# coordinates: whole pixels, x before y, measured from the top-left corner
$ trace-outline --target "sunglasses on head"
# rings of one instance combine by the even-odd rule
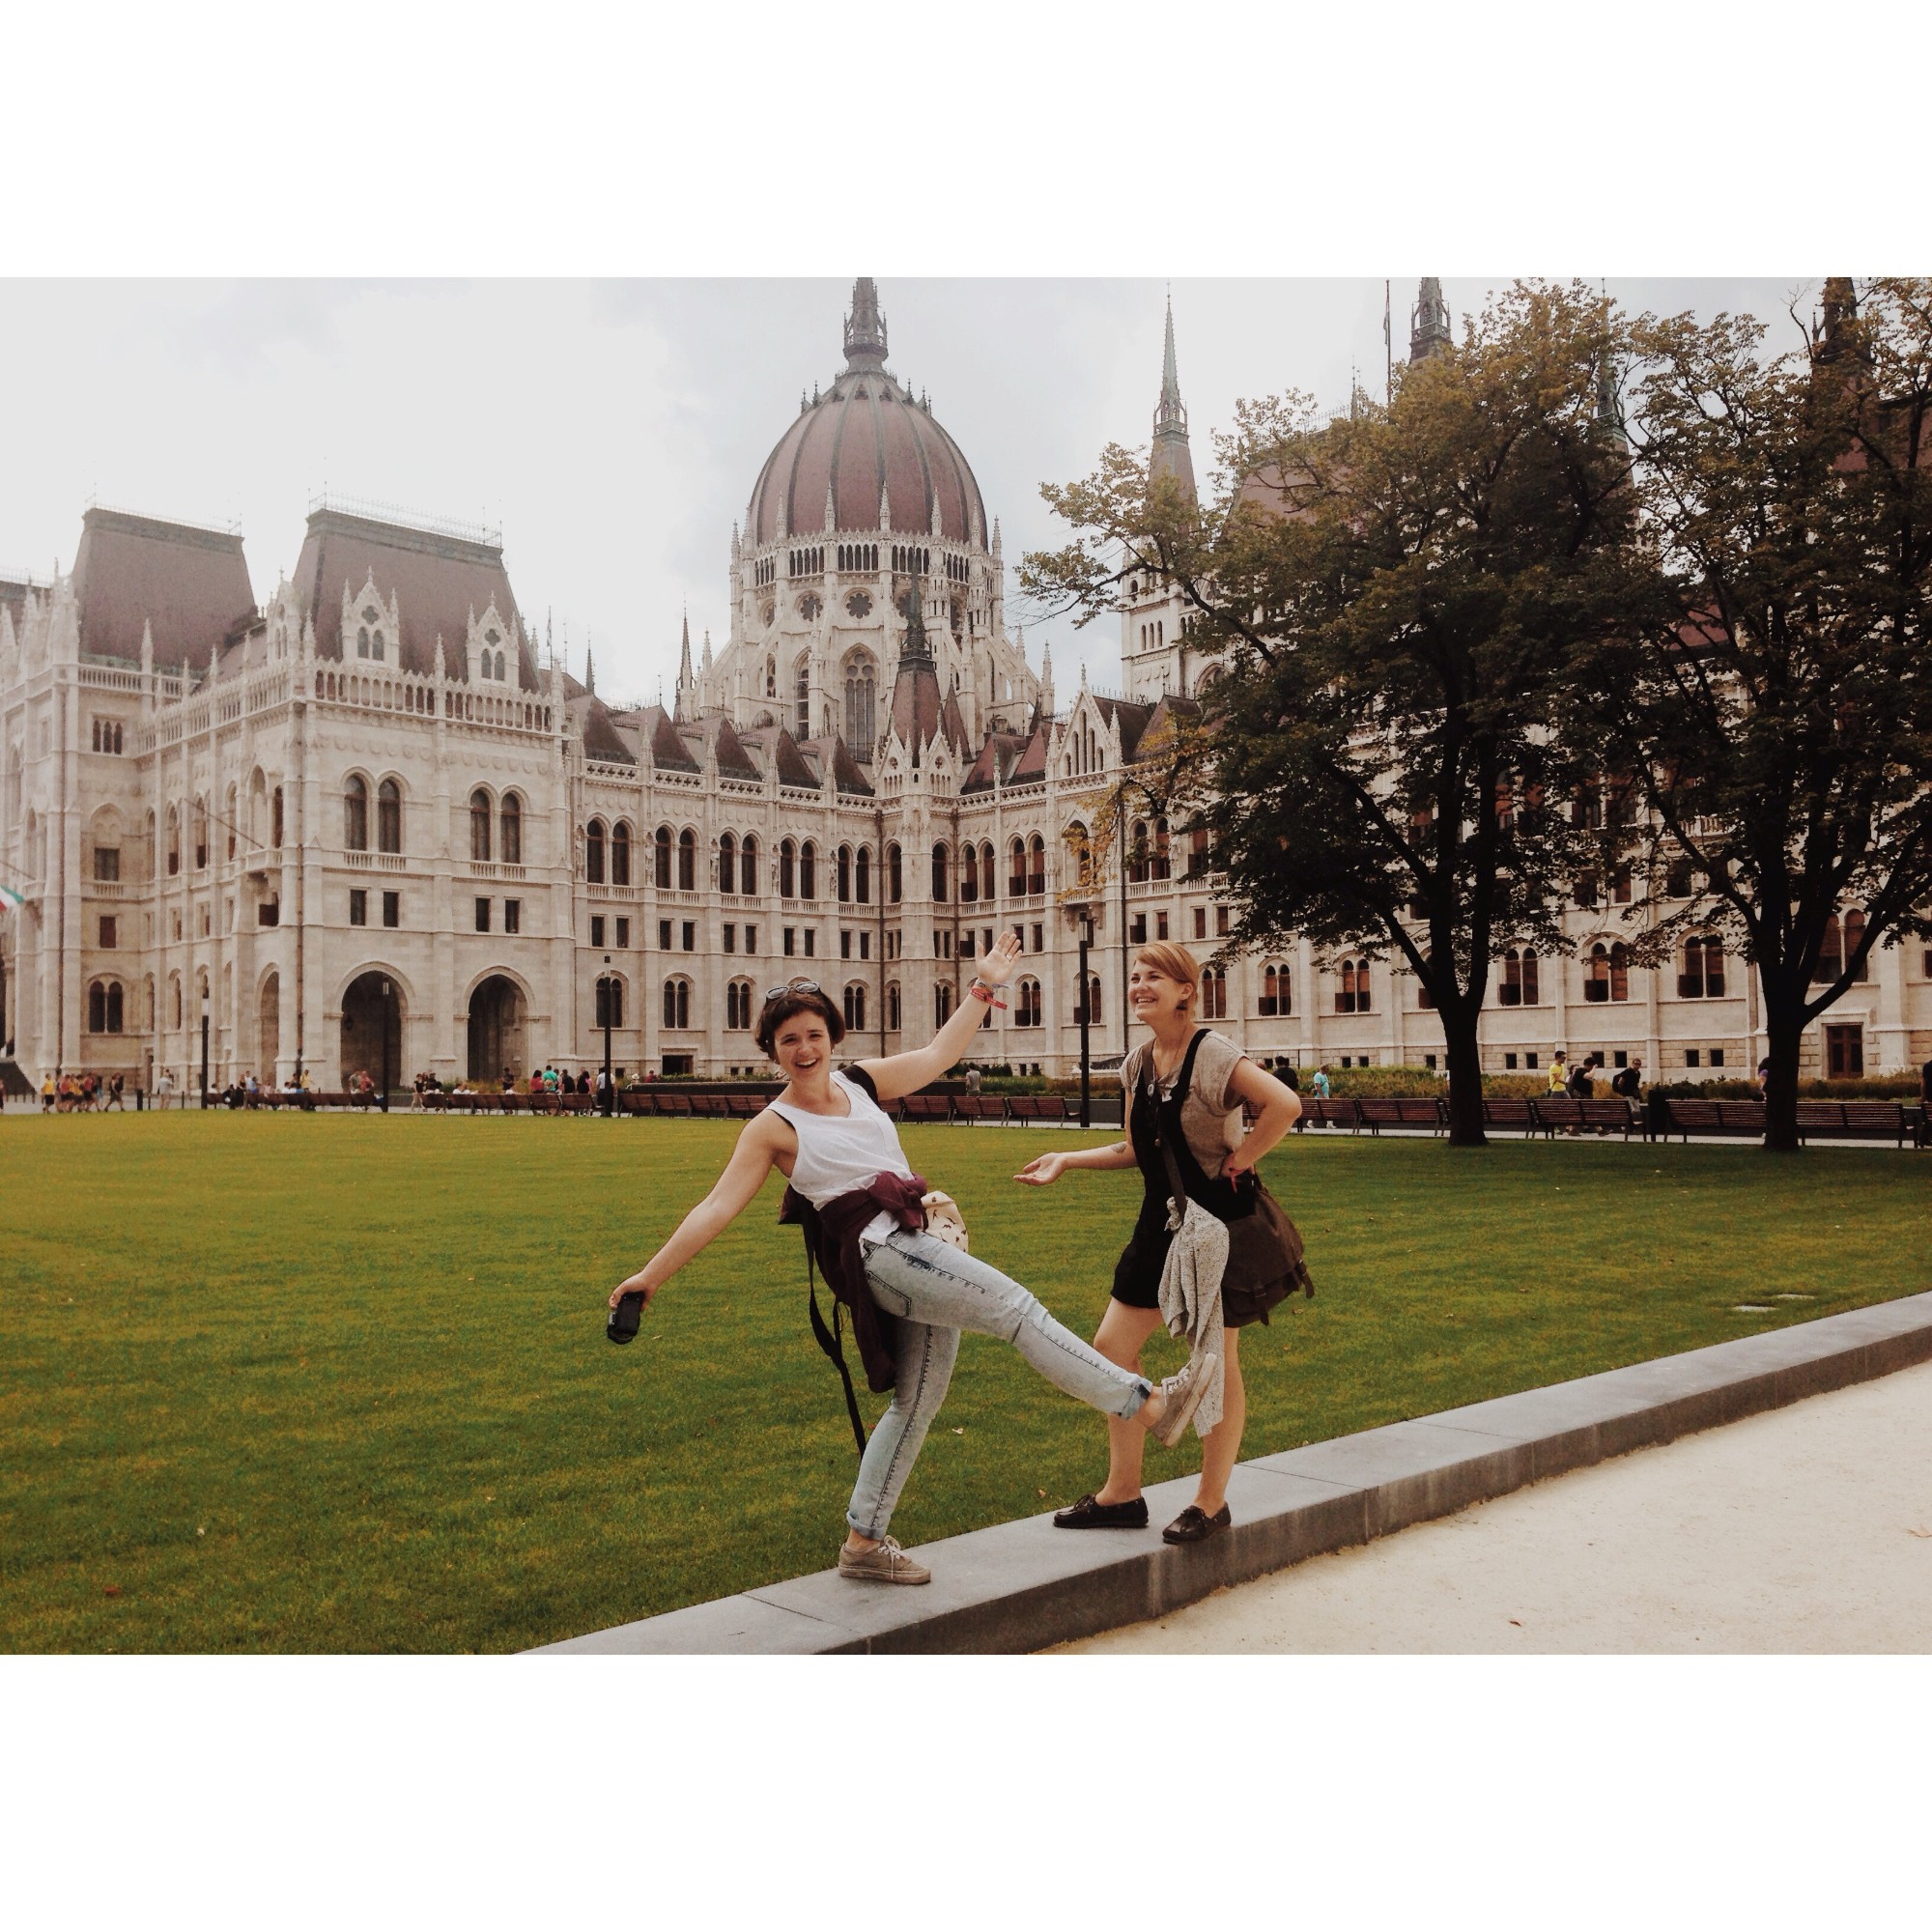
[[[765,1004],[769,1004],[792,992],[818,992],[822,990],[818,982],[803,979],[797,979],[783,984],[766,989],[763,996]]]

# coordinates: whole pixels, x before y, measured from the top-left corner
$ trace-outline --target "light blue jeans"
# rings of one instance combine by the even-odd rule
[[[874,1302],[898,1320],[895,1384],[892,1403],[870,1435],[846,1518],[852,1529],[869,1539],[883,1538],[905,1482],[947,1391],[962,1330],[990,1334],[1014,1346],[1029,1364],[1055,1386],[1108,1415],[1132,1417],[1152,1394],[1149,1381],[1110,1362],[1052,1318],[1031,1292],[983,1262],[922,1232],[895,1231],[886,1242],[867,1248],[867,1273]]]

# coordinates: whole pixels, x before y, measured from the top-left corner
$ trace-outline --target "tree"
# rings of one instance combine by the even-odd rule
[[[1151,571],[1177,588],[1199,617],[1189,641],[1227,665],[1207,695],[1206,738],[1179,733],[1160,791],[1196,798],[1239,907],[1236,948],[1273,947],[1293,937],[1404,961],[1445,1030],[1453,1144],[1484,1144],[1478,1028],[1493,961],[1509,947],[1567,952],[1560,907],[1600,845],[1561,806],[1584,766],[1566,739],[1568,676],[1579,643],[1608,638],[1644,579],[1633,535],[1627,454],[1605,396],[1619,339],[1608,305],[1582,289],[1518,284],[1471,324],[1463,345],[1408,367],[1388,410],[1358,401],[1349,415],[1321,425],[1300,397],[1243,404],[1221,446],[1215,504],[1198,507],[1116,446],[1087,481],[1043,493],[1078,533],[1066,550],[1027,558],[1026,587],[1093,617],[1113,607],[1122,579]]]
[[[1793,1150],[1802,1032],[1861,979],[1873,948],[1932,927],[1932,281],[1886,280],[1868,285],[1861,312],[1849,280],[1826,284],[1823,329],[1798,353],[1767,358],[1762,326],[1748,318],[1644,318],[1633,333],[1641,367],[1633,386],[1632,427],[1645,522],[1660,551],[1659,598],[1644,621],[1578,669],[1600,726],[1651,810],[1648,954],[1710,934],[1749,959],[1759,978],[1768,1048],[1767,1147]]]

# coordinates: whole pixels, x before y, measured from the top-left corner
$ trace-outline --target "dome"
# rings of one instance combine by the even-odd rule
[[[979,486],[958,445],[923,406],[884,368],[887,333],[870,277],[855,284],[852,314],[845,323],[846,367],[829,390],[789,426],[763,466],[748,505],[744,542],[754,549],[778,541],[781,524],[788,536],[808,536],[825,530],[827,492],[831,491],[837,531],[880,532],[882,493],[890,501],[890,530],[918,535],[932,534],[936,505],[941,539],[983,549],[987,525]]]

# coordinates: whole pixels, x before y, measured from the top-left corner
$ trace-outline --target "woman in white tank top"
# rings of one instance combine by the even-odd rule
[[[861,1062],[848,1073],[834,1070],[831,1052],[845,1033],[838,1008],[813,984],[800,980],[769,992],[754,1037],[787,1077],[784,1092],[746,1126],[720,1179],[651,1260],[611,1293],[613,1311],[630,1294],[649,1304],[662,1287],[752,1203],[774,1166],[828,1220],[865,1213],[868,1188],[879,1208],[857,1231],[865,1280],[872,1303],[890,1317],[893,1400],[867,1441],[848,1512],[838,1570],[848,1578],[923,1584],[931,1573],[907,1555],[888,1531],[894,1509],[950,1380],[961,1329],[993,1334],[1011,1343],[1047,1380],[1108,1415],[1136,1422],[1170,1442],[1179,1439],[1207,1378],[1176,1377],[1156,1389],[1136,1373],[1117,1367],[1055,1321],[1028,1291],[978,1258],[905,1224],[907,1213],[918,1219],[912,1171],[882,1104],[928,1085],[961,1058],[1016,964],[1019,947],[1009,934],[987,956],[968,997],[924,1049]]]

